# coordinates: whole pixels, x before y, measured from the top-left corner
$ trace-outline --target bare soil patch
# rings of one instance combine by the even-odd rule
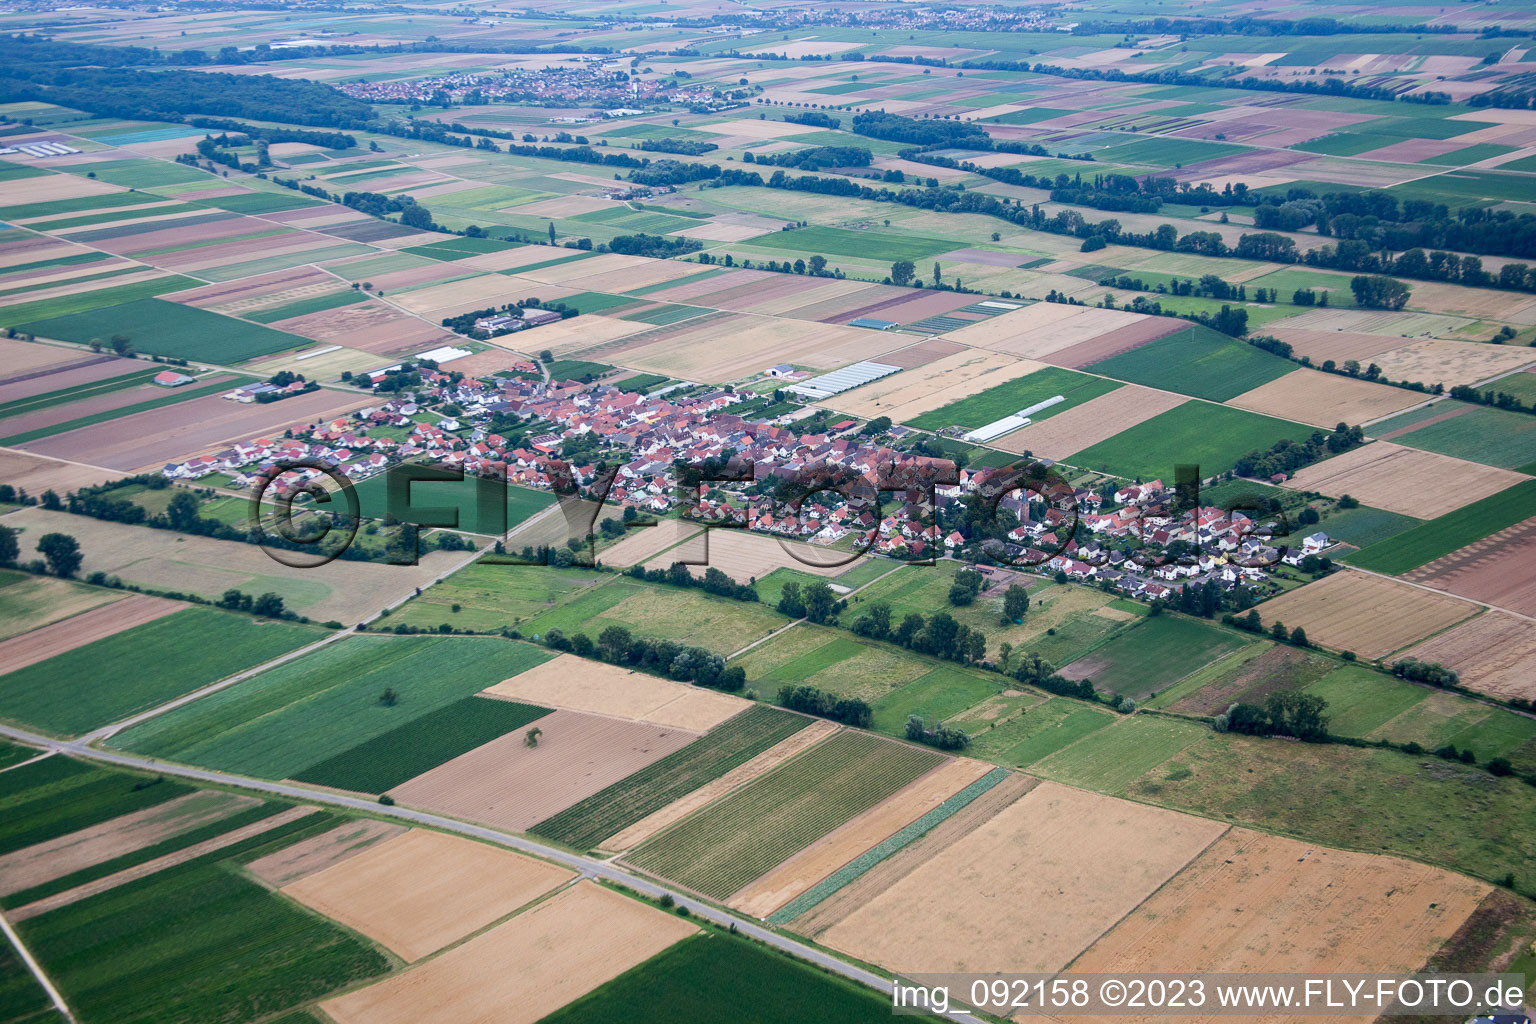
[[[521,729],[489,742],[395,788],[391,794],[400,803],[520,832],[693,741],[699,733],[560,709],[534,723],[541,731],[537,746],[528,746]]]
[[[461,1024],[472,1021],[494,1021],[498,1024],[533,1024],[553,1011],[646,960],[696,931],[693,924],[584,880],[556,896],[416,968],[322,1003],[321,1008],[338,1024]]]
[[[761,579],[778,568],[787,568],[823,577],[833,577],[844,571],[849,561],[848,553],[765,536],[740,529],[710,529],[703,543],[691,540],[676,551],[663,552],[646,563],[646,568],[665,568],[682,557],[684,550],[692,557],[705,559],[706,564],[688,565],[691,574],[701,577],[711,566],[742,583]]]
[[[1266,627],[1280,620],[1289,629],[1304,627],[1309,641],[1339,650],[1349,650],[1366,659],[1382,657],[1471,616],[1477,609],[1475,605],[1451,596],[1417,588],[1398,581],[1346,569],[1262,603],[1257,609]]]
[[[603,663],[563,654],[482,691],[482,695],[544,706],[621,718],[700,733],[705,732],[749,707],[749,701],[713,690],[683,684]]]
[[[79,463],[43,457],[15,449],[0,448],[0,480],[26,490],[30,494],[39,495],[50,488],[60,494],[86,486],[91,486],[119,477],[121,472]]]
[[[491,924],[576,876],[572,871],[501,848],[445,833],[419,829],[404,833],[282,888],[283,893],[379,942],[411,963]]]
[[[1092,339],[1051,352],[1046,362],[1062,367],[1078,369],[1140,347],[1150,342],[1185,329],[1184,322],[1176,319],[1159,317],[1150,317],[1108,331]]]
[[[883,354],[880,361],[886,364],[908,369],[924,366],[943,358],[965,350],[963,346],[950,342],[937,339],[931,339],[903,349]]]

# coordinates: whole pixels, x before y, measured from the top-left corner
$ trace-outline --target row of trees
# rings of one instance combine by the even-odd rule
[[[1364,443],[1363,429],[1340,422],[1330,433],[1315,429],[1305,441],[1279,440],[1268,449],[1251,451],[1240,458],[1233,468],[1235,474],[1242,477],[1265,478],[1281,473],[1288,474],[1329,456],[1341,453]]]
[[[551,649],[573,653],[581,657],[594,658],[613,664],[637,668],[703,686],[733,692],[741,691],[745,684],[745,671],[739,666],[727,666],[722,655],[702,648],[686,646],[675,641],[634,635],[630,629],[621,625],[610,625],[600,633],[595,641],[582,631],[569,636],[559,629],[550,629],[541,639]]]
[[[761,599],[752,584],[741,584],[716,567],[708,567],[702,577],[695,577],[684,562],[674,562],[666,569],[647,569],[642,565],[636,564],[625,571],[625,575],[638,580],[689,589],[701,589],[707,593],[753,604]]]

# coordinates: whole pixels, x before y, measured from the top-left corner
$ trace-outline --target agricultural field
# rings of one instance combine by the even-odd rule
[[[530,635],[541,635],[556,628],[568,636],[583,632],[595,640],[605,628],[615,625],[626,627],[638,635],[672,640],[729,655],[787,623],[785,617],[758,602],[745,602],[664,584],[641,583],[624,576],[583,591],[566,602],[529,620],[521,630]],[[767,547],[771,541],[758,541]]]
[[[512,673],[539,665],[551,656],[538,648],[491,638],[362,636],[352,636],[268,671],[242,685],[223,690],[113,736],[112,744],[126,751],[273,779],[290,778],[335,755],[339,742],[363,743],[480,691]],[[393,704],[381,700],[386,690],[396,694]]]
[[[1436,517],[1427,522],[1363,549],[1349,558],[1350,563],[1371,571],[1399,575],[1451,554],[1462,548],[1488,539],[1528,518],[1532,500],[1536,498],[1536,482],[1526,481]]]
[[[1400,429],[1395,426],[1399,419],[1389,419],[1372,426],[1373,434],[1391,434],[1395,443],[1482,464],[1515,470],[1532,462],[1531,453],[1536,447],[1536,417],[1500,409],[1465,405],[1453,401],[1429,406],[1443,414],[1456,407],[1456,414],[1443,419],[1434,418]]]
[[[77,734],[154,706],[324,638],[327,632],[316,628],[265,620],[204,608],[173,609],[174,615],[157,614],[151,621],[106,636],[92,637],[91,623],[65,620],[83,631],[80,636],[62,638],[72,648],[22,666],[0,678],[0,715],[56,733]],[[154,649],[164,661],[142,658],[137,652]],[[31,634],[6,642],[8,646],[20,646]],[[108,606],[128,611],[123,605],[140,597]],[[60,686],[60,679],[75,681],[74,687]]]
[[[1474,615],[1478,606],[1459,599],[1368,574],[1344,570],[1260,604],[1257,609],[1267,629],[1279,621],[1289,629],[1303,628],[1309,641],[1340,651],[1351,651],[1365,659],[1378,659]]]
[[[391,614],[392,620],[411,626],[433,629],[444,621],[458,629],[486,632],[518,627],[526,620],[552,608],[569,595],[604,580],[603,576],[588,569],[532,568],[497,564],[493,561],[476,561],[429,587]]]
[[[1027,971],[1058,971],[1106,929],[1154,891],[1227,830],[1219,823],[1044,783],[910,872],[819,936],[822,944],[898,972],[987,971],[992,963],[1005,962]],[[1082,842],[1091,843],[1101,884],[1080,886]],[[1006,913],[998,912],[997,896],[1007,894]],[[1027,873],[1014,869],[1019,862],[1032,865]]]
[[[1115,390],[1119,386],[1115,381],[1054,367],[1046,367],[1017,380],[996,386],[905,422],[923,429],[940,430],[951,425],[973,429],[1014,414],[1037,403],[1061,396],[1064,400],[1030,415],[1031,421],[1039,422]]]
[[[1239,634],[1187,617],[1165,615],[1141,620],[1133,627],[1067,664],[1060,672],[1064,677],[1076,680],[1091,680],[1097,688],[1139,701],[1155,696],[1194,671],[1245,646],[1252,641]]]
[[[1192,400],[1128,428],[1105,440],[1067,456],[1072,464],[1128,478],[1169,477],[1177,464],[1198,464],[1203,478],[1229,470],[1240,457],[1254,450],[1265,450],[1281,439],[1304,440],[1313,429],[1286,420]]]
[[[944,758],[936,753],[853,732],[844,732],[806,751],[748,785],[664,831],[625,856],[625,862],[717,899],[725,898],[787,858],[939,764]]]
[[[695,925],[588,881],[583,881],[409,971],[323,1002],[320,1008],[339,1024],[362,1022],[445,1022],[494,1017],[512,1024],[532,1024],[575,998],[585,995],[696,932]],[[547,955],[552,948],[562,951],[558,957]]]
[[[484,690],[486,696],[507,700],[532,702],[566,710],[634,720],[700,732],[707,731],[750,709],[750,702],[728,694],[562,653],[547,661],[540,657],[536,663],[515,666],[514,675]]]
[[[700,739],[532,827],[531,832],[582,850],[592,847],[758,759],[812,725],[811,720],[777,709],[758,705],[716,727]]]
[[[123,593],[49,577],[32,576],[11,570],[0,569],[0,639],[6,639],[46,627],[52,624],[123,599]]]
[[[1225,401],[1291,373],[1295,366],[1283,359],[1203,327],[1193,327],[1149,343],[1129,352],[1090,365],[1088,369],[1095,373],[1127,382],[1218,402]]]
[[[1521,618],[1499,611],[1489,611],[1403,652],[1403,656],[1441,664],[1458,672],[1462,685],[1498,698],[1529,700],[1536,696],[1536,637]]]
[[[1378,440],[1313,464],[1293,473],[1283,486],[1298,491],[1315,491],[1335,498],[1349,495],[1366,505],[1429,521],[1483,501],[1530,479],[1520,474]]]
[[[426,830],[410,830],[283,887],[283,894],[363,934],[410,962],[420,960],[508,915],[575,876],[567,869],[460,837]],[[420,881],[408,888],[390,885],[403,876]]]

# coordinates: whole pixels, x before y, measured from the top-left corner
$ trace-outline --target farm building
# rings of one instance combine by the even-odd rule
[[[849,326],[884,331],[891,330],[900,325],[896,322],[867,317],[859,317],[849,322]]]
[[[873,361],[863,361],[793,385],[785,390],[815,400],[825,399],[898,372],[903,368]]]
[[[165,370],[156,374],[153,379],[154,384],[170,388],[193,382],[194,378],[186,374],[171,370]]]

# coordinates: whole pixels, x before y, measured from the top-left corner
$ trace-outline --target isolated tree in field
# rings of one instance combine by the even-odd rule
[[[1357,305],[1364,307],[1399,310],[1404,307],[1411,293],[1411,288],[1406,284],[1394,278],[1383,275],[1360,275],[1352,278],[1350,283]]]
[[[543,731],[537,727],[532,727],[525,732],[524,740],[525,746],[530,748],[537,747]]]
[[[44,535],[40,538],[36,548],[43,556],[50,572],[60,577],[71,578],[77,573],[83,560],[78,543],[74,537],[65,533],[52,532]]]
[[[551,245],[555,244],[556,238],[556,230],[552,220],[548,225],[548,237]]]
[[[1027,612],[1029,604],[1027,588],[1012,583],[1006,590],[1004,596],[1004,609],[1006,618],[1016,623],[1021,622]]]
[[[805,586],[802,590],[802,600],[804,601],[806,618],[813,623],[824,623],[830,615],[836,599],[829,585],[820,580]]]
[[[378,702],[381,706],[388,707],[394,707],[398,702],[398,695],[393,688],[386,688],[380,696]]]
[[[893,284],[900,286],[904,286],[910,283],[916,275],[915,264],[910,260],[901,260],[893,263],[890,272],[890,277]]]
[[[941,267],[939,262],[935,261],[933,268],[933,277],[934,285],[936,286],[940,284],[942,275]]]
[[[14,565],[19,557],[20,547],[17,539],[17,531],[9,527],[0,526],[0,565]]]

